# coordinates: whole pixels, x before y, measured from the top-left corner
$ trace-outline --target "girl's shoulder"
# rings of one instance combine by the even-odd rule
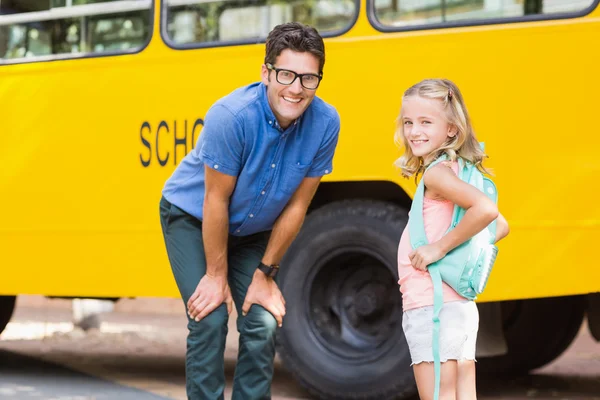
[[[449,168],[456,174],[458,174],[458,171],[459,165],[457,160],[453,161],[444,161],[439,164],[441,164],[448,168]]]
[[[425,189],[425,197],[429,199],[433,199],[441,201],[447,200],[442,196],[440,192],[445,192],[444,188],[448,187],[452,183],[451,175],[458,177],[458,170],[459,166],[457,161],[451,161],[441,161],[427,170],[424,174],[422,178]]]
[[[427,169],[423,175],[423,179],[431,171],[435,171],[436,169],[440,170],[441,169],[448,169],[452,170],[455,174],[458,174],[459,165],[457,160],[453,161],[448,160],[444,160],[437,163],[431,167]]]

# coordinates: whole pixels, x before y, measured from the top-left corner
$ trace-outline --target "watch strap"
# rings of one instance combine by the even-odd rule
[[[279,266],[278,265],[274,265],[270,266],[260,262],[258,266],[258,270],[259,269],[269,277],[274,278],[277,274],[279,270]]]

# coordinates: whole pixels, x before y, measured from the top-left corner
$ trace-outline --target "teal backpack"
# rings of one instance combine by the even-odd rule
[[[474,300],[484,290],[499,249],[494,245],[496,236],[496,221],[493,221],[488,227],[451,251],[442,259],[427,266],[432,279],[434,292],[433,319],[433,348],[435,380],[434,400],[439,399],[440,374],[439,333],[440,325],[439,314],[443,305],[442,281],[448,284],[460,295],[469,300]],[[415,249],[428,243],[424,227],[423,212],[424,183],[422,178],[416,191],[409,214],[409,232],[412,248]],[[494,183],[486,177],[470,162],[466,162],[458,157],[458,178],[476,187],[488,196],[493,202],[497,204],[497,192]],[[451,223],[448,232],[456,227],[467,211],[455,204]],[[428,166],[427,170],[438,163],[449,159],[444,154]]]

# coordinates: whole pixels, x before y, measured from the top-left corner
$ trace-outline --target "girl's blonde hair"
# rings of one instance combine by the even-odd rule
[[[445,79],[428,79],[420,82],[407,89],[403,96],[403,102],[409,96],[419,96],[426,99],[439,100],[443,104],[448,123],[457,128],[457,134],[453,137],[449,137],[445,143],[432,156],[425,159],[414,155],[404,134],[404,126],[401,113],[398,118],[395,139],[396,144],[405,149],[404,153],[395,163],[400,169],[404,177],[417,176],[424,171],[429,164],[440,156],[445,153],[452,162],[459,157],[474,164],[483,173],[489,173],[482,165],[483,159],[487,157],[476,138],[461,92],[453,82]]]

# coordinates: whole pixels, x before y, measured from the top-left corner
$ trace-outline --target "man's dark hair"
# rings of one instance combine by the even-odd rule
[[[288,23],[277,25],[269,34],[266,41],[266,45],[265,64],[268,63],[275,65],[276,58],[280,55],[283,50],[289,49],[295,52],[308,52],[319,59],[319,72],[322,73],[325,61],[325,50],[323,40],[315,28],[295,22]]]

